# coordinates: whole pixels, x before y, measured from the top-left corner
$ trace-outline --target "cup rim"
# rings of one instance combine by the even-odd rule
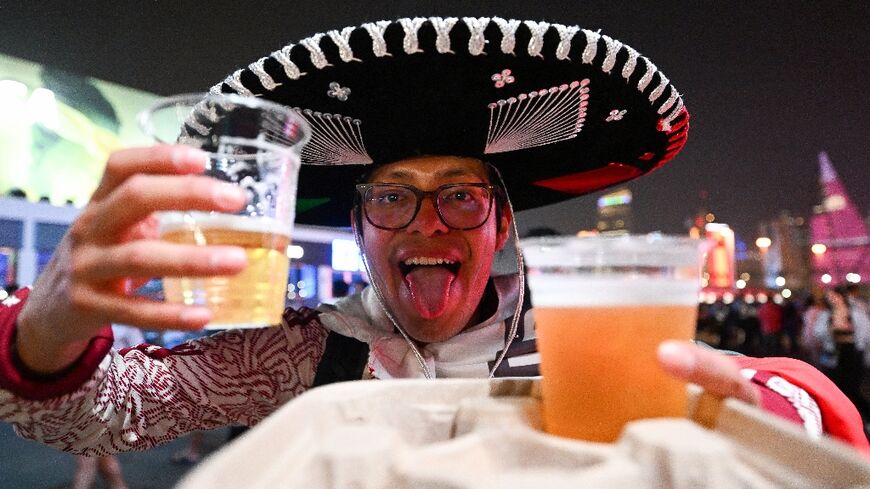
[[[192,92],[172,95],[160,98],[140,111],[136,117],[137,125],[142,132],[156,144],[184,144],[177,141],[168,141],[159,137],[153,127],[153,115],[158,109],[180,103],[187,104],[192,108],[206,100],[215,99],[225,99],[232,103],[251,107],[262,108],[283,113],[292,118],[302,128],[302,136],[291,146],[286,146],[264,142],[257,143],[265,148],[279,152],[291,152],[295,150],[301,152],[301,148],[311,139],[311,128],[307,121],[295,110],[289,107],[272,101],[250,96],[228,93],[198,92]],[[208,155],[220,155],[221,153],[203,150]],[[244,159],[245,156],[234,155],[238,159]]]
[[[601,266],[640,265],[644,264],[668,266],[691,265],[699,260],[704,251],[704,240],[680,235],[669,235],[658,233],[642,234],[577,236],[549,236],[526,238],[519,241],[526,265],[531,267],[564,265],[569,266]]]

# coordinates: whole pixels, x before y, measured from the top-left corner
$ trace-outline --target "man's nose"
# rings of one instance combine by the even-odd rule
[[[439,233],[447,233],[449,229],[439,216],[432,197],[428,196],[422,200],[420,209],[418,213],[406,229],[410,232],[419,232],[427,236]]]

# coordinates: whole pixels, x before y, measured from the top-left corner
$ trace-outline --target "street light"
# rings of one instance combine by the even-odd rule
[[[772,240],[768,237],[760,237],[758,238],[757,238],[755,243],[757,247],[763,251],[766,251],[772,244]]]
[[[811,246],[811,252],[815,255],[821,255],[825,253],[827,249],[826,245],[820,243],[816,243]]]

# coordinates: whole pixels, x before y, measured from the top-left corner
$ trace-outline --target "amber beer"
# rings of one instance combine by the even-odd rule
[[[231,245],[244,247],[248,262],[247,266],[239,275],[211,277],[166,277],[163,281],[165,297],[168,302],[208,306],[212,313],[212,319],[205,329],[240,328],[279,324],[284,308],[286,294],[289,260],[286,250],[290,242],[290,227],[272,219],[260,217],[254,219],[246,217],[221,214],[189,213],[173,213],[162,216],[161,239],[174,243],[204,245]]]
[[[550,244],[542,246],[529,240],[522,244],[528,265],[538,347],[541,358],[543,422],[546,431],[557,435],[598,442],[611,442],[617,439],[626,423],[643,418],[685,416],[687,405],[686,385],[666,374],[657,362],[656,349],[662,341],[670,339],[690,340],[695,328],[699,284],[697,249],[695,242],[680,238],[669,247],[655,239],[651,246],[641,237],[604,238],[547,238]]]

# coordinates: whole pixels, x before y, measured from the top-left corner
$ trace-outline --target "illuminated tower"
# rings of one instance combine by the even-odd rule
[[[866,226],[858,210],[852,202],[825,152],[820,152],[819,157],[822,204],[816,208],[810,224],[813,257],[814,283],[822,285],[837,285],[845,282],[860,283],[870,282],[870,241]]]

